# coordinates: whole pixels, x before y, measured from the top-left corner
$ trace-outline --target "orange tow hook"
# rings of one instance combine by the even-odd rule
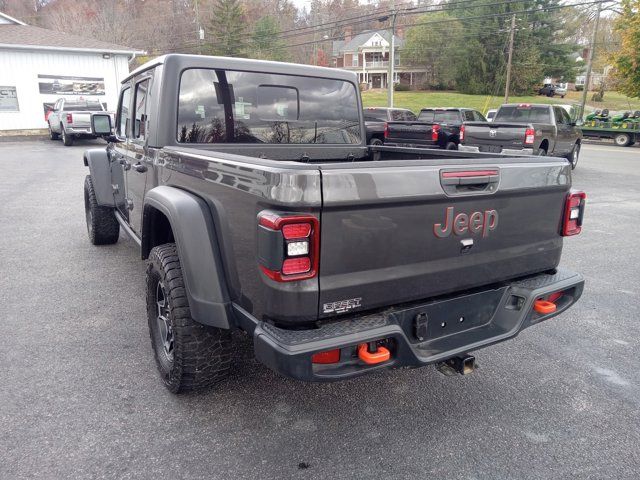
[[[386,361],[390,359],[390,351],[386,348],[382,346],[377,346],[376,350],[372,352],[369,351],[367,344],[358,344],[358,358],[367,364],[372,365],[381,363]],[[374,347],[375,349],[375,343],[373,343]]]
[[[534,309],[537,313],[542,314],[549,314],[555,312],[557,308],[556,304],[552,302],[545,300],[539,299],[534,302]]]

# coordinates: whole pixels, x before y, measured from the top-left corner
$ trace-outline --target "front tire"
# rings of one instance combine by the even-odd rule
[[[72,146],[74,142],[74,137],[71,135],[67,134],[64,128],[65,127],[61,127],[61,137],[64,145],[67,146]]]
[[[96,198],[91,176],[87,175],[85,179],[84,189],[85,211],[88,235],[90,242],[94,245],[102,245],[113,244],[117,242],[119,235],[119,224],[115,216],[113,208],[98,205]]]
[[[176,393],[208,387],[224,379],[228,374],[232,360],[232,340],[230,331],[203,325],[192,320],[184,285],[180,262],[175,244],[169,243],[152,248],[150,252],[146,275],[147,292],[146,297],[148,322],[152,346],[158,370],[165,385],[171,392]]]
[[[569,155],[567,157],[570,162],[571,162],[571,167],[573,171],[576,168],[578,163],[581,146],[581,144],[580,143],[576,143],[573,148]]]

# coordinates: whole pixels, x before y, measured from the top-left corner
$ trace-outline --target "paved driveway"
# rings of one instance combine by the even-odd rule
[[[213,391],[177,396],[167,393],[157,376],[146,326],[143,297],[144,268],[131,241],[123,236],[115,246],[95,248],[87,242],[81,189],[87,170],[80,159],[83,149],[102,142],[82,142],[71,148],[47,141],[0,142],[0,478],[168,478],[271,478],[570,479],[637,479],[640,468],[640,149],[586,145],[574,179],[575,186],[589,192],[585,230],[581,236],[567,239],[563,265],[581,271],[588,279],[581,303],[560,317],[523,333],[518,339],[477,352],[480,369],[470,377],[444,377],[431,368],[385,372],[337,384],[304,384],[279,377],[253,359],[250,342],[238,334],[238,359],[231,378]]]

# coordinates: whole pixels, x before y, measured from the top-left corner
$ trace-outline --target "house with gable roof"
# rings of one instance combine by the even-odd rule
[[[389,56],[391,33],[387,30],[371,30],[352,35],[352,30],[347,27],[343,40],[334,41],[332,51],[332,66],[356,72],[360,83],[365,84],[370,88],[387,88],[388,82]],[[424,81],[427,72],[425,68],[404,66],[401,61],[402,50],[405,45],[403,30],[399,28],[394,40],[395,54],[394,83],[400,83],[410,85],[419,85]]]

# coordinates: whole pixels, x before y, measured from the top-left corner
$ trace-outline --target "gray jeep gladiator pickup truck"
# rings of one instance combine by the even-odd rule
[[[93,245],[116,243],[121,228],[139,246],[142,259],[146,259],[146,303],[152,347],[163,382],[173,392],[211,385],[228,373],[233,357],[232,330],[239,329],[252,336],[256,358],[274,370],[295,379],[318,381],[341,380],[385,368],[436,364],[449,373],[472,371],[474,364],[469,352],[516,336],[522,330],[561,313],[576,302],[584,289],[581,275],[558,268],[564,236],[580,233],[585,203],[584,193],[571,191],[571,168],[567,159],[513,157],[367,145],[357,78],[353,73],[334,69],[241,59],[169,54],[143,65],[123,80],[113,136],[109,114],[93,115],[93,132],[110,137],[109,146],[85,152],[84,161],[89,170],[84,189],[88,236]]]
[[[478,152],[501,153],[509,155],[517,154],[547,156],[562,156],[570,160],[572,169],[576,168],[580,152],[582,137],[581,131],[564,108],[556,105],[532,104],[504,104],[498,110],[492,122],[465,122],[461,128],[459,150],[469,152]]]

